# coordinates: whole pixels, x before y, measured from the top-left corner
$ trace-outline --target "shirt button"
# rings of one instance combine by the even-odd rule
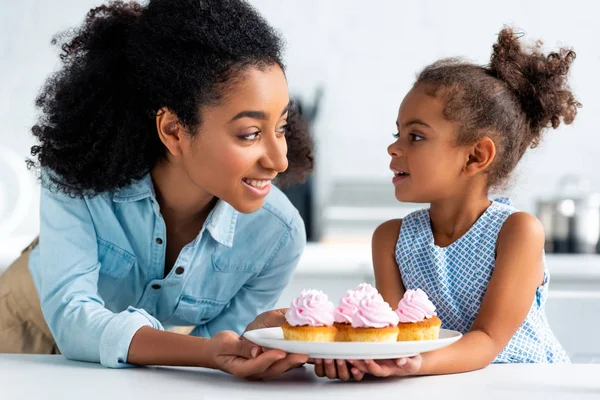
[[[176,268],[175,273],[178,275],[180,275],[184,273],[184,268],[180,266]]]
[[[160,289],[162,287],[158,284],[153,284],[151,287],[156,290]]]
[[[163,244],[163,240],[160,238],[156,238],[156,243],[159,244]]]

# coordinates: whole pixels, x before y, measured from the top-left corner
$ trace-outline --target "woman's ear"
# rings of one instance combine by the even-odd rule
[[[496,148],[493,140],[489,137],[485,136],[477,141],[471,148],[467,155],[467,159],[464,167],[464,171],[467,176],[473,176],[481,172],[486,170],[496,157]]]
[[[173,156],[177,156],[181,154],[181,141],[184,130],[179,122],[177,115],[165,107],[162,107],[158,112],[156,116],[156,121],[157,131],[160,139],[167,149]]]

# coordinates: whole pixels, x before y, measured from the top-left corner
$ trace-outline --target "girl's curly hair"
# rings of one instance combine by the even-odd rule
[[[482,67],[459,59],[443,59],[425,68],[419,75],[415,84],[424,84],[432,96],[441,95],[445,102],[445,118],[459,122],[458,145],[469,145],[484,136],[489,136],[496,144],[497,154],[489,170],[488,185],[498,187],[504,184],[528,148],[537,146],[546,127],[557,128],[562,120],[566,125],[572,123],[581,104],[577,101],[568,86],[567,75],[571,64],[576,56],[574,50],[562,49],[547,55],[540,52],[540,42],[532,49],[524,49],[519,40],[521,35],[506,27],[499,33],[497,42],[493,46],[490,64]]]
[[[150,0],[146,6],[133,2],[114,1],[90,10],[80,28],[56,36],[51,43],[61,46],[62,68],[49,78],[35,102],[42,114],[32,131],[40,143],[32,147],[31,155],[38,160],[27,160],[30,168],[44,167],[53,171],[52,179],[61,191],[73,196],[92,195],[122,187],[144,176],[166,152],[156,132],[155,114],[163,107],[173,111],[193,135],[202,122],[201,107],[219,102],[232,84],[246,68],[279,65],[283,70],[282,41],[278,35],[254,9],[243,0]],[[292,109],[289,118],[288,151],[289,167],[279,181],[290,184],[303,179],[313,166],[312,140],[306,125]]]

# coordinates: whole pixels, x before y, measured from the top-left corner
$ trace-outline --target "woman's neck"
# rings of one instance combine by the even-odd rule
[[[431,226],[434,239],[436,245],[443,247],[450,245],[466,233],[481,216],[491,204],[486,191],[482,191],[472,192],[466,191],[455,197],[431,203],[430,212]]]
[[[191,226],[196,227],[198,223],[203,224],[208,215],[215,205],[218,199],[213,195],[199,187],[192,181],[184,170],[168,162],[164,161],[156,164],[151,172],[157,200],[160,206],[162,216],[167,222],[168,226],[170,221],[176,230],[184,230],[186,226]]]

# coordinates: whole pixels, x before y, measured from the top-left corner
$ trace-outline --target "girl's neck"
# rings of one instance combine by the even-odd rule
[[[478,194],[465,192],[453,198],[439,201],[431,203],[430,212],[431,227],[435,244],[441,247],[446,247],[454,242],[470,230],[470,229],[491,204],[486,192],[479,192]]]

